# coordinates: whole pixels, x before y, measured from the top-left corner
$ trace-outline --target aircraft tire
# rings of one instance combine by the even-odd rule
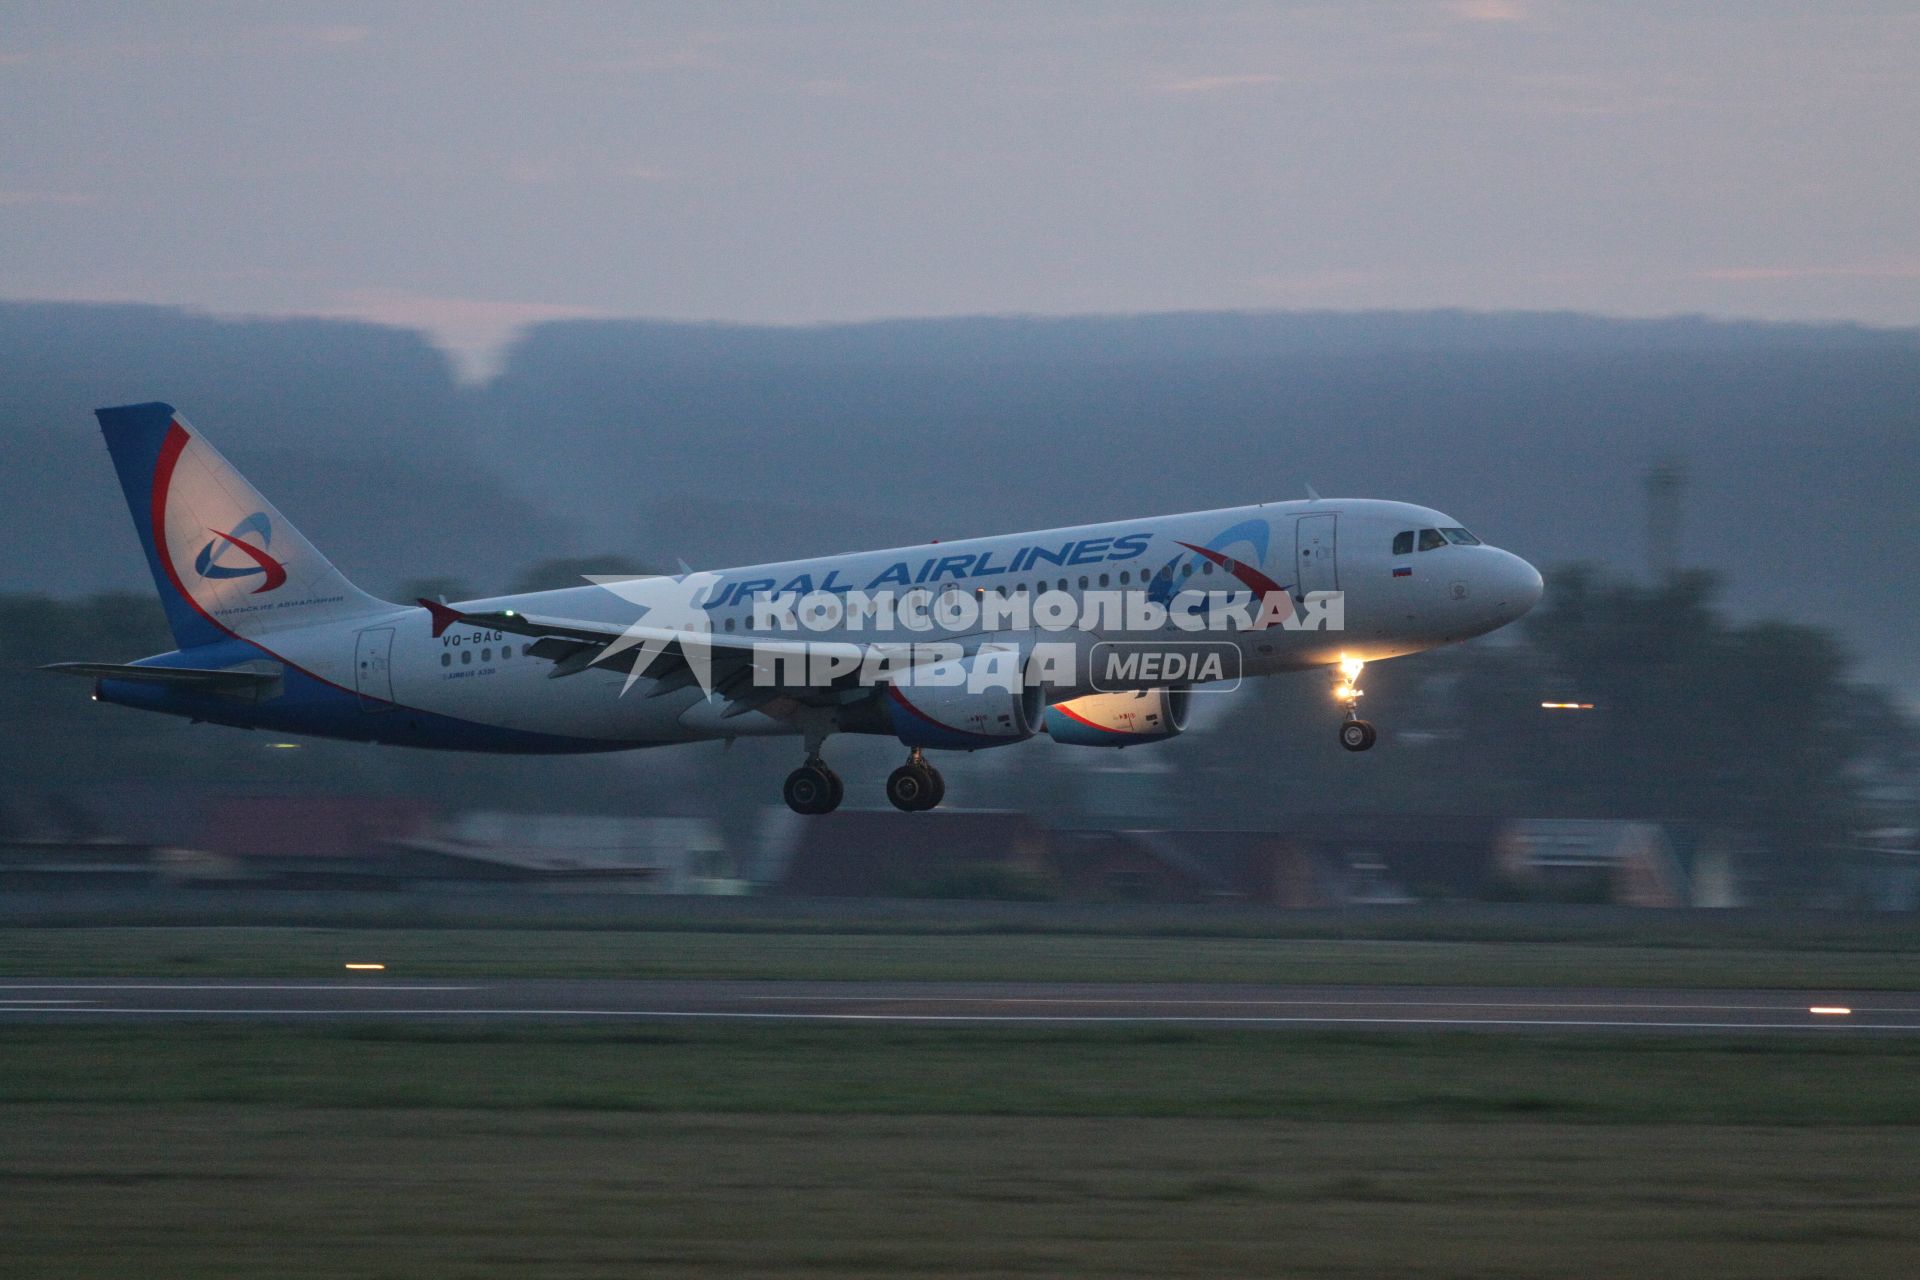
[[[908,763],[894,770],[887,779],[886,788],[887,798],[896,808],[906,812],[916,812],[934,807],[943,791],[943,784],[937,771],[923,764]]]
[[[783,788],[783,797],[788,806],[797,813],[815,815],[831,812],[837,805],[844,792],[844,786],[833,772],[821,765],[804,764],[788,775]]]

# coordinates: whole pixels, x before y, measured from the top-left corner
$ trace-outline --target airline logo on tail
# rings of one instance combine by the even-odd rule
[[[194,570],[201,578],[216,581],[260,576],[263,580],[250,594],[261,594],[275,590],[287,581],[285,565],[267,553],[272,541],[272,523],[264,512],[256,511],[237,524],[231,531],[208,530],[213,536],[200,550],[194,562]],[[248,534],[257,539],[258,545],[245,539]]]

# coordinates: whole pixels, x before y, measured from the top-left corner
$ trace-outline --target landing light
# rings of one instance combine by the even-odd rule
[[[1365,664],[1364,660],[1353,658],[1342,658],[1338,665],[1341,673],[1350,685],[1357,678],[1364,668]]]
[[[295,742],[277,741],[266,744],[270,749],[299,749],[301,744]]]
[[[1852,1011],[1851,1007],[1839,1006],[1813,1006],[1809,1008],[1809,1013],[1814,1015],[1843,1016],[1850,1015]]]
[[[383,963],[361,963],[349,962],[344,965],[345,970],[356,971],[384,971],[386,967]]]
[[[1334,686],[1333,695],[1337,700],[1344,701],[1364,696],[1363,691],[1356,688],[1350,683],[1343,682]]]
[[[1594,704],[1573,702],[1542,702],[1540,705],[1542,709],[1557,710],[1589,710],[1594,709]]]

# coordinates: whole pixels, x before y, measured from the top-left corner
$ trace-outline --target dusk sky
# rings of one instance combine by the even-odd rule
[[[1459,306],[1920,323],[1920,7],[1911,3],[1599,4],[1498,0],[1417,3],[824,5],[48,5],[8,1],[0,14],[0,296],[17,299],[142,300],[235,313],[348,315],[424,327],[471,362],[530,320],[595,315],[795,322],[945,314]]]

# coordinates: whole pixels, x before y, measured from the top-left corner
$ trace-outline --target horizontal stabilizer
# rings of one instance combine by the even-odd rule
[[[218,696],[256,700],[269,696],[278,690],[282,677],[278,664],[262,663],[242,667],[216,670],[149,665],[67,662],[44,665],[41,670],[99,680],[117,680],[161,685]]]

